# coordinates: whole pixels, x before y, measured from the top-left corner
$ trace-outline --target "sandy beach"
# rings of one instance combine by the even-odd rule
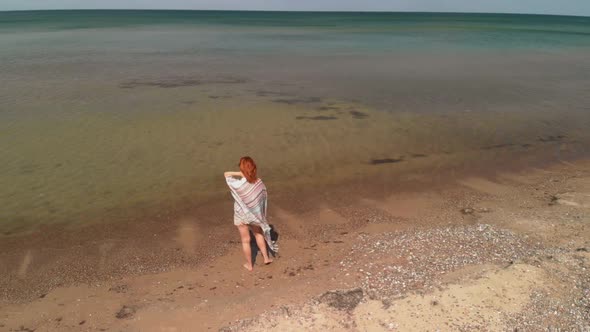
[[[243,268],[237,233],[230,224],[203,229],[203,220],[194,220],[195,211],[186,211],[185,216],[166,223],[157,220],[111,227],[87,226],[80,234],[95,233],[96,242],[60,241],[47,246],[57,229],[48,227],[46,232],[3,238],[0,328],[7,331],[259,331],[274,329],[285,331],[317,330],[388,331],[586,331],[590,329],[590,214],[590,163],[586,160],[491,174],[457,176],[420,188],[377,188],[328,197],[289,201],[289,197],[278,197],[270,209],[271,221],[279,231],[280,255],[270,267],[257,263],[252,274]],[[231,219],[231,208],[222,216],[209,207],[211,220]],[[61,252],[61,262],[46,260]],[[201,207],[198,215],[207,216]]]

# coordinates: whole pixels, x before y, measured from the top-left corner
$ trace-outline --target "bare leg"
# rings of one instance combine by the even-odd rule
[[[256,241],[257,244],[263,256],[265,265],[266,264],[270,264],[273,260],[269,257],[267,248],[266,243],[262,229],[258,226],[250,225],[250,228],[254,234]]]
[[[246,259],[246,263],[243,265],[247,270],[251,271],[253,270],[251,253],[250,240],[250,236],[249,229],[248,225],[239,225],[237,227],[239,231],[241,238],[243,252]]]

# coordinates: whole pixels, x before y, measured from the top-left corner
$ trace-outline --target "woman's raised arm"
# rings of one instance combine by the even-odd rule
[[[233,176],[244,177],[243,173],[241,172],[230,171],[226,171],[225,173],[224,171],[224,177],[231,177]]]

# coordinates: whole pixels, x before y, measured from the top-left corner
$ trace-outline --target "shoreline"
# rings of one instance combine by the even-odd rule
[[[232,223],[223,221],[232,220],[231,198],[223,199],[221,197],[202,202],[196,206],[176,211],[168,209],[156,216],[136,216],[124,222],[96,223],[82,226],[60,225],[42,225],[31,234],[2,236],[0,260],[6,268],[1,274],[0,284],[4,290],[0,296],[0,303],[19,303],[32,300],[54,288],[109,279],[163,272],[179,268],[197,268],[232,250],[238,238]],[[346,217],[346,224],[351,222],[362,223],[376,213],[362,202],[380,200],[391,195],[414,194],[432,190],[443,191],[463,178],[470,177],[490,178],[504,172],[518,172],[531,167],[522,166],[522,163],[505,164],[502,170],[486,165],[470,165],[469,171],[463,171],[458,175],[456,169],[438,170],[435,176],[425,176],[417,171],[401,172],[394,182],[384,182],[381,176],[367,177],[354,181],[324,186],[310,190],[272,192],[269,214],[270,223],[275,225],[282,239],[321,238],[333,233],[334,226],[325,224],[321,219],[321,210],[338,211]],[[546,159],[535,163],[536,167],[552,167],[568,161],[552,162]],[[305,231],[309,225],[317,227],[314,232]]]
[[[502,173],[493,178],[471,176],[454,180],[452,184],[415,192],[402,192],[376,200],[371,198],[358,199],[354,205],[334,207],[327,204],[321,207],[317,216],[312,212],[298,216],[276,206],[272,213],[281,221],[281,256],[270,266],[256,265],[253,274],[242,269],[237,237],[227,245],[228,250],[196,266],[173,267],[164,272],[108,278],[59,287],[38,295],[32,301],[0,304],[2,327],[53,330],[163,330],[187,331],[197,325],[209,329],[259,331],[274,327],[338,330],[343,328],[393,330],[397,327],[423,327],[452,318],[457,327],[481,327],[503,331],[507,326],[522,327],[522,321],[547,327],[571,327],[590,317],[582,309],[590,297],[590,281],[582,269],[590,267],[590,233],[588,209],[590,205],[590,161],[566,162],[541,169]],[[350,290],[360,286],[364,295],[349,309],[338,309],[339,304],[319,295],[338,289]],[[467,318],[477,318],[477,326],[460,319],[461,311],[452,309],[455,304],[462,310],[471,310],[462,303],[462,298],[479,311],[478,315],[467,314]],[[548,322],[534,315],[559,303],[559,313]],[[447,310],[428,317],[420,316],[422,325],[415,319],[413,312],[438,310],[433,300]],[[316,218],[320,221],[316,234],[307,233],[303,226]],[[474,294],[466,298],[459,294],[464,287]],[[478,257],[447,260],[476,252]],[[480,240],[482,234],[492,240],[491,247]],[[179,232],[180,241],[197,241]],[[385,275],[382,268],[402,269]],[[481,295],[482,303],[472,300],[476,294]],[[431,317],[441,317],[442,321],[433,321]],[[501,315],[492,314],[493,310],[502,311]],[[485,291],[491,287],[499,291]]]

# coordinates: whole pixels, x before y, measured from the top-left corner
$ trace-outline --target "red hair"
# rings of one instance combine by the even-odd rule
[[[251,157],[247,156],[240,158],[239,166],[240,170],[244,175],[247,181],[251,183],[252,183],[256,182],[257,178],[257,167],[254,161]]]

